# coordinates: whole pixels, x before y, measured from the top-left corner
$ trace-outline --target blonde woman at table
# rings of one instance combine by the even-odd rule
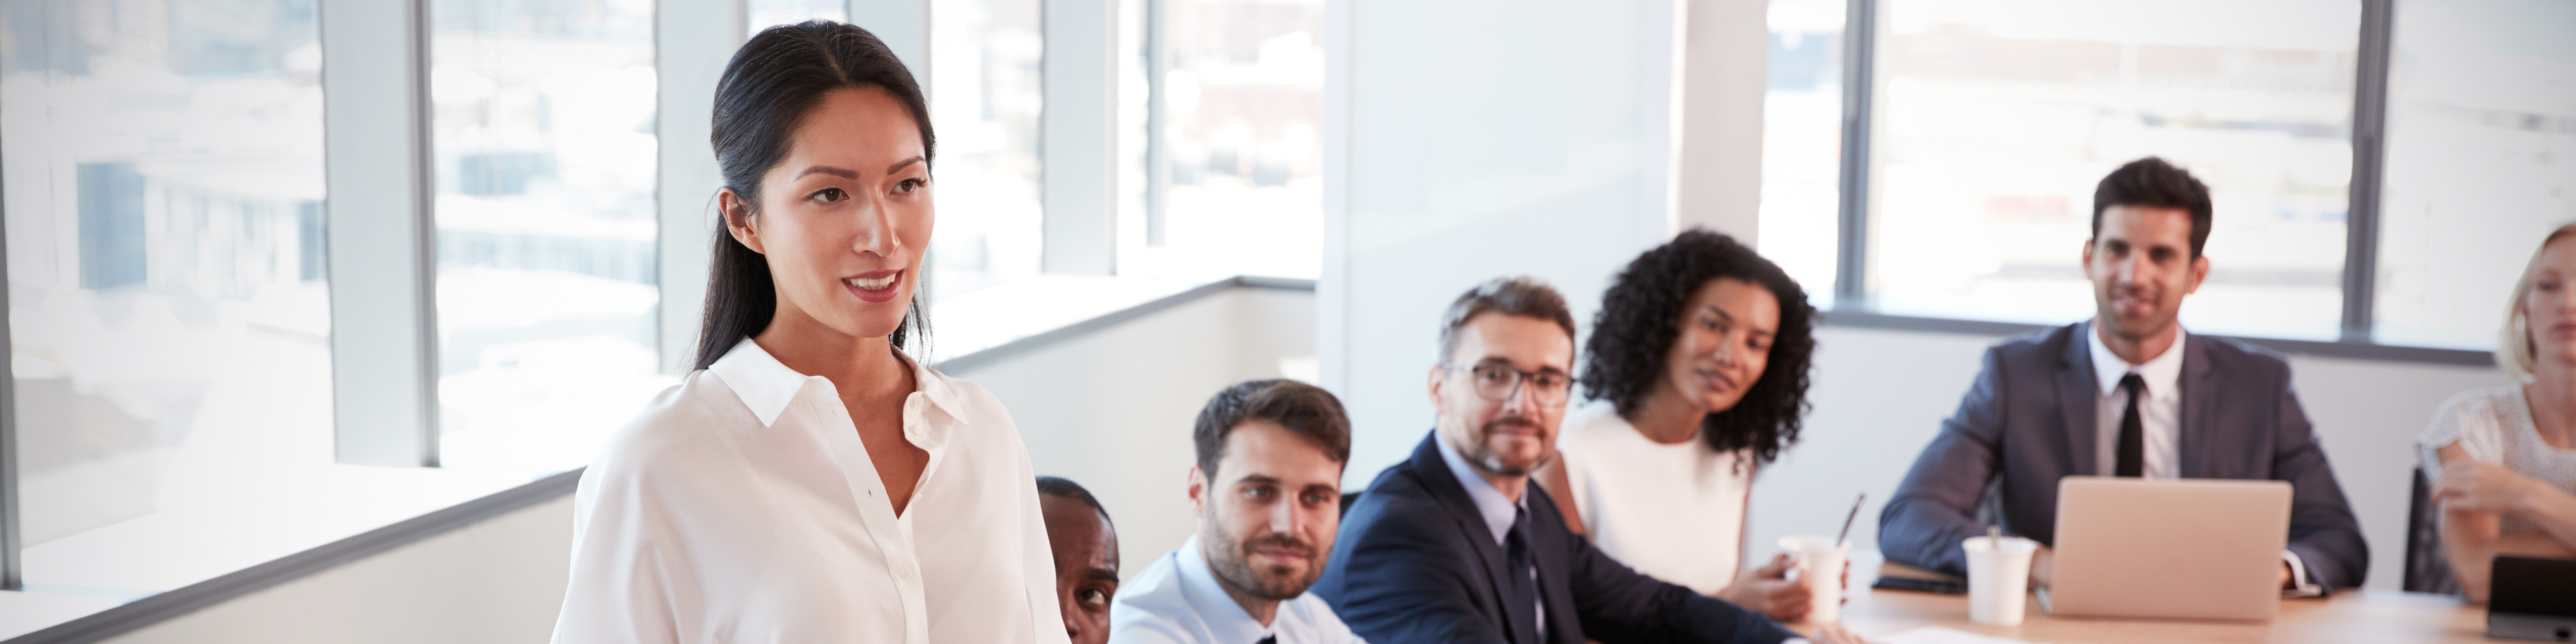
[[[724,183],[697,368],[623,429],[584,474],[578,490],[571,580],[553,639],[559,643],[872,642],[1064,643],[1050,547],[1029,457],[1007,411],[986,391],[921,365],[903,350],[928,332],[918,298],[923,252],[931,243],[933,135],[920,86],[878,38],[850,24],[813,21],[766,29],[747,41],[728,64],[717,87],[711,136]]]
[[[1796,440],[1804,411],[1815,314],[1799,285],[1777,266],[1731,237],[1695,228],[1638,257],[1615,277],[1595,318],[1580,382],[1593,402],[1569,414],[1558,446],[1561,457],[1535,474],[1575,531],[1586,534],[1602,551],[1639,572],[1794,623],[1806,617],[1810,592],[1785,578],[1794,561],[1782,554],[1751,570],[1740,570],[1746,550],[1742,541],[1754,471]]]
[[[2470,602],[2485,602],[2493,557],[2503,553],[2565,558],[2576,551],[2576,223],[2557,228],[2546,237],[2512,293],[2496,361],[2517,384],[2460,393],[2443,404],[2429,429],[2418,438],[2427,476],[2436,479],[2431,498],[2441,505],[2440,536],[2453,573]]]

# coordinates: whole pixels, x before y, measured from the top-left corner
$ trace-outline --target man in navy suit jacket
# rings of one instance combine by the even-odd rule
[[[1666,641],[1765,644],[1794,640],[1796,636],[1760,614],[1633,572],[1569,531],[1550,498],[1529,487],[1528,473],[1546,460],[1571,386],[1574,324],[1559,295],[1544,285],[1517,278],[1489,281],[1453,303],[1442,336],[1444,362],[1431,370],[1429,383],[1438,425],[1407,460],[1382,471],[1344,517],[1323,577],[1312,587],[1357,634],[1374,643],[1580,644],[1584,642]],[[1857,641],[1829,626],[1819,633],[1818,642],[1838,644]]]
[[[2280,575],[2288,595],[2317,595],[2362,584],[2368,561],[2367,545],[2293,390],[2287,363],[2276,354],[2228,340],[2184,333],[2177,321],[2180,302],[2204,279],[2210,263],[2200,254],[2210,229],[2211,205],[2205,186],[2180,169],[2150,157],[2116,169],[2096,190],[2093,239],[2084,246],[2085,272],[2095,286],[2098,314],[2090,321],[2010,338],[1987,350],[1982,371],[1954,414],[1920,456],[1882,512],[1879,549],[1891,561],[1952,573],[1964,569],[1963,539],[1986,533],[1975,514],[1990,484],[2000,477],[1998,522],[2004,531],[2053,545],[2058,479],[2072,475],[2282,480],[2294,485],[2290,535]],[[2045,549],[2031,572],[2035,582],[2048,581]]]

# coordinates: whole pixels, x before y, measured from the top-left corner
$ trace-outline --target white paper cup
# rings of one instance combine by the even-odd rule
[[[1802,535],[1782,537],[1779,541],[1780,548],[1797,556],[1799,581],[1805,585],[1811,594],[1809,611],[1804,622],[1813,626],[1838,623],[1842,591],[1842,579],[1846,558],[1846,547],[1837,545],[1836,537]]]
[[[1967,538],[1963,543],[1967,558],[1970,616],[1972,623],[1987,625],[2019,625],[2024,619],[2030,566],[2038,544],[2030,539],[2015,537],[1980,537]]]

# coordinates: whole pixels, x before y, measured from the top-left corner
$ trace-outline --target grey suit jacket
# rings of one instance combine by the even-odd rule
[[[1988,348],[1981,372],[1955,412],[1918,459],[1882,512],[1879,539],[1882,552],[1890,561],[1957,574],[1964,569],[1963,539],[1985,533],[1976,511],[1990,483],[1998,482],[2002,530],[2052,545],[2059,478],[2072,475],[2099,475],[2097,389],[2086,333],[2091,333],[2089,322],[2019,335]],[[2221,338],[2191,333],[2185,340],[2177,463],[2182,478],[2279,479],[2295,486],[2288,548],[2299,556],[2311,580],[2329,589],[2359,587],[2366,573],[2369,549],[2291,386],[2288,364],[2275,353]]]

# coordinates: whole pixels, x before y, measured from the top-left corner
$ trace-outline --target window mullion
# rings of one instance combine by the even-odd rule
[[[2394,0],[2363,0],[2351,137],[2352,162],[2347,209],[2347,246],[2343,279],[2343,319],[2341,341],[2348,343],[2372,343],[2373,335],[2379,219],[2385,155],[2386,112],[2393,43]]]
[[[1867,291],[1868,207],[1870,172],[1870,139],[1874,107],[1877,0],[1848,0],[1844,33],[1842,143],[1840,152],[1839,209],[1835,308],[1860,308]]]
[[[434,188],[429,139],[427,0],[322,0],[319,13],[323,61],[326,260],[330,287],[335,453],[341,463],[396,466],[437,466],[438,452],[435,304],[435,239],[431,209]]]

